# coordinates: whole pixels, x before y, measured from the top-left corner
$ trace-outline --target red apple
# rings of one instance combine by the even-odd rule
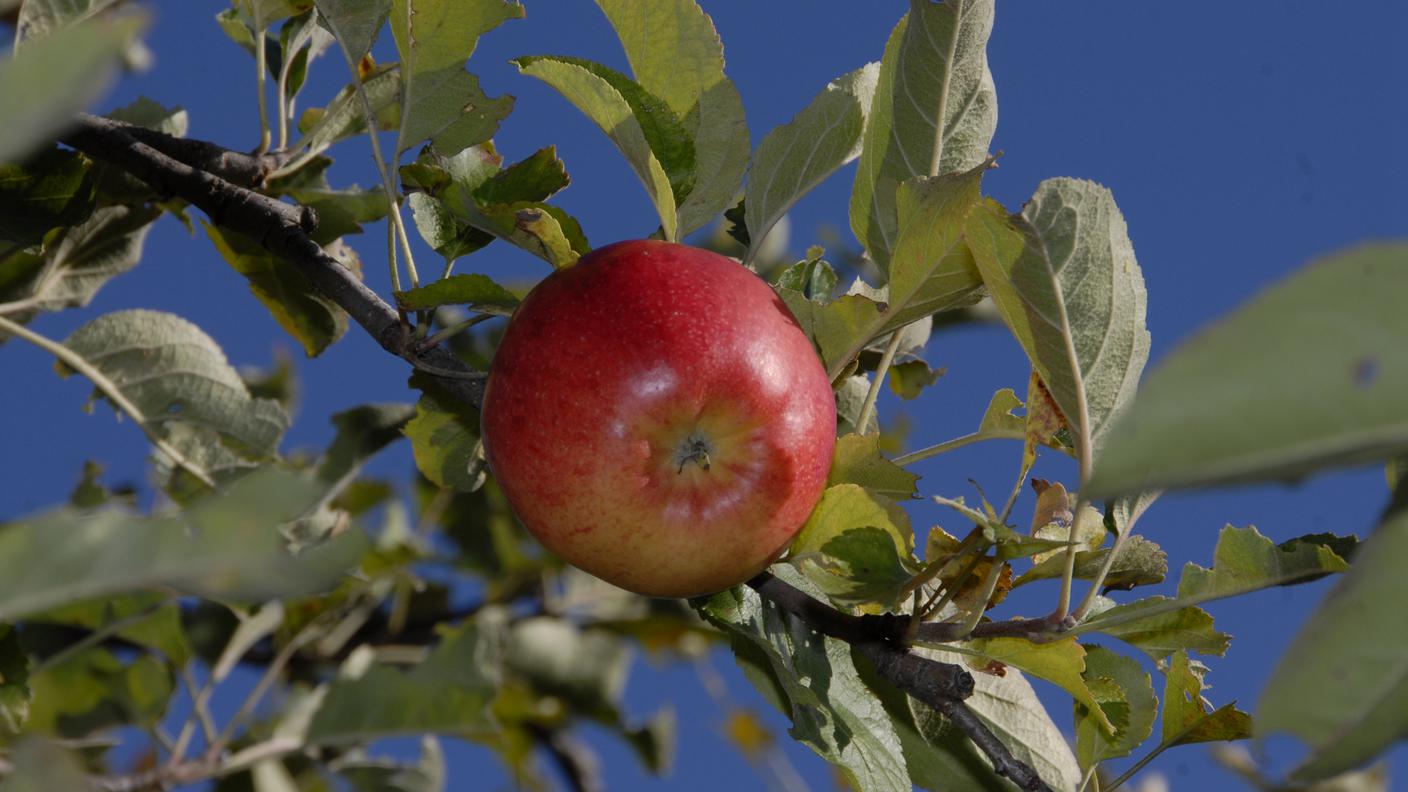
[[[812,511],[824,487],[834,447],[835,407],[829,380],[812,346],[788,310],[764,281],[731,259],[701,249],[658,241],[627,241],[600,248],[537,285],[512,316],[492,364],[482,410],[483,439],[490,469],[524,525],[545,547],[568,562],[617,586],[646,595],[678,597],[710,593],[744,582],[777,558]]]

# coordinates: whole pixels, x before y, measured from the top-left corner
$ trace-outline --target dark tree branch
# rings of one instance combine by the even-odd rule
[[[399,314],[308,236],[317,224],[316,213],[309,208],[296,206],[236,185],[172,157],[129,134],[126,124],[84,114],[60,140],[92,157],[118,167],[163,194],[180,197],[205,212],[215,225],[244,234],[300,270],[321,293],[344,309],[384,349],[433,374],[450,393],[470,405],[480,406],[484,384],[469,367],[443,347],[421,349],[413,340]],[[143,137],[167,138],[167,144],[177,139],[147,130]],[[206,154],[219,147],[207,143]]]
[[[292,157],[282,153],[268,153],[261,155],[246,154],[230,150],[211,142],[188,138],[180,138],[143,127],[107,119],[94,118],[120,129],[129,136],[194,169],[206,172],[239,187],[252,188],[262,187],[269,176]]]
[[[884,616],[855,616],[837,611],[765,571],[748,582],[760,595],[798,618],[818,632],[850,643],[853,649],[870,660],[880,676],[908,695],[938,710],[969,737],[989,758],[998,774],[1009,778],[1027,792],[1051,792],[1033,769],[1014,757],[1010,751],[963,702],[973,693],[974,679],[964,668],[914,654],[902,641],[909,618],[888,613]]]

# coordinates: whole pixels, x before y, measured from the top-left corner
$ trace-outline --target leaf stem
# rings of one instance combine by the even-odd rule
[[[159,434],[136,405],[127,398],[113,381],[85,359],[67,347],[48,338],[33,332],[19,324],[0,316],[0,331],[21,338],[50,353],[70,368],[85,376],[115,405],[139,426],[154,446],[207,487],[214,489],[216,485],[209,473],[186,457]]]
[[[879,392],[883,384],[887,372],[897,352],[898,347],[901,341],[901,328],[895,330],[885,348],[876,370],[875,377],[871,384],[856,420],[856,430],[864,434],[875,407]]]
[[[266,96],[266,30],[262,18],[256,16],[255,47],[257,97],[258,114],[260,126],[260,141],[254,154],[262,154],[268,151],[271,145],[271,133],[268,114]]]
[[[1092,584],[1073,615],[1074,620],[1078,623],[1086,617],[1093,605],[1126,539],[1132,534],[1134,526],[1147,508],[1152,499],[1139,498],[1136,502],[1137,509],[1131,513],[1127,522],[1116,534],[1110,550]]]
[[[1011,439],[1020,440],[1025,439],[1025,432],[1001,431],[980,431],[949,440],[942,443],[895,457],[892,461],[897,465],[905,466],[952,451],[977,442],[993,439]]]
[[[1054,620],[1059,623],[1065,621],[1070,611],[1070,603],[1075,571],[1077,537],[1081,535],[1079,530],[1089,502],[1084,496],[1078,497],[1067,533],[1067,545],[1064,558],[1065,562],[1057,608],[1054,614]],[[1107,560],[1114,558],[1113,551]]]
[[[991,560],[991,565],[985,576],[980,597],[964,623],[962,633],[968,636],[976,628],[986,610],[995,590],[1005,563],[1001,557],[996,552]]]
[[[444,328],[431,335],[422,342],[422,346],[426,348],[433,347],[453,336],[475,325],[493,318],[496,314],[480,313],[455,323]]]
[[[288,142],[289,120],[289,104],[286,98],[286,93],[291,64],[293,60],[293,53],[284,53],[276,85],[276,98],[278,137],[278,150],[282,151],[287,148]]]

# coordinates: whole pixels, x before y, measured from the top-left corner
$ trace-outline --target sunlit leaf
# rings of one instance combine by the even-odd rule
[[[918,475],[910,473],[886,459],[879,450],[879,434],[849,434],[838,437],[827,482],[828,487],[842,483],[852,483],[888,498],[899,501],[907,500],[915,495]]]
[[[1107,736],[1116,730],[1108,717],[1095,701],[1083,675],[1085,671],[1085,650],[1073,637],[1039,644],[1022,638],[1002,638],[974,639],[963,646],[964,651],[1017,668],[1055,684],[1070,694],[1075,701],[1084,706]]]
[[[417,467],[425,477],[438,486],[472,493],[483,485],[487,471],[483,445],[479,432],[480,425],[479,410],[459,400],[445,399],[432,392],[424,392],[416,406],[416,414],[404,427],[403,432],[411,443]]]
[[[1238,740],[1252,736],[1252,717],[1236,709],[1233,702],[1214,709],[1201,693],[1208,688],[1204,681],[1205,667],[1190,661],[1185,651],[1178,651],[1170,658],[1167,673],[1161,731],[1161,747],[1167,747],[1202,742]]]

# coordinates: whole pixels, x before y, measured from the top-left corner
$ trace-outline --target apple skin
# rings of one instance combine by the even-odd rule
[[[489,467],[519,518],[542,545],[566,561],[619,587],[650,596],[683,597],[712,593],[746,581],[778,557],[812,511],[825,486],[835,442],[835,403],[828,378],[810,343],[787,308],[763,280],[733,260],[705,250],[659,241],[625,241],[598,249],[536,285],[511,318],[492,364],[482,408],[482,432]]]

